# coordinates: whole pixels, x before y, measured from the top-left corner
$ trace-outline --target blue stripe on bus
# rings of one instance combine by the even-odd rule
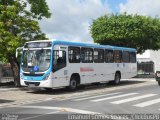
[[[23,77],[24,81],[33,81],[31,80],[36,81],[40,81],[44,80],[44,79],[48,73],[49,75],[51,71],[52,71],[50,67],[45,74],[44,72],[44,75],[42,76],[37,77],[39,76],[26,76],[28,75],[25,76],[22,74]],[[21,73],[22,73],[22,69],[21,68]]]
[[[60,40],[52,40],[54,46],[55,45],[68,45],[73,46],[88,47],[98,48],[109,49],[118,50],[127,51],[136,52],[136,49],[132,48],[122,47],[113,46],[107,45],[99,45],[86,43],[76,42],[71,42]]]

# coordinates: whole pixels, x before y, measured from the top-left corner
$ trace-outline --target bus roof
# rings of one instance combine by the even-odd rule
[[[50,40],[44,40],[30,41],[25,43],[39,42],[51,42],[55,45],[66,45],[75,46],[88,47],[101,48],[106,49],[104,48],[109,49],[119,50],[126,51],[132,51],[136,52],[136,49],[132,48],[124,47],[120,47],[108,45],[103,45],[93,44],[81,42],[73,42],[61,40],[54,39]]]

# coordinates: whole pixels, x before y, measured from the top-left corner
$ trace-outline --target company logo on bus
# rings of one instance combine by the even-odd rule
[[[80,70],[80,72],[90,72],[94,71],[94,69],[90,67],[81,67]]]

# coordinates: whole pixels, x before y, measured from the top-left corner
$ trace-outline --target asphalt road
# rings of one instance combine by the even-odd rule
[[[138,115],[147,115],[145,114],[152,115],[153,120],[154,119],[160,119],[160,115],[156,115],[160,113],[160,86],[154,83],[146,86],[136,87],[136,85],[132,83],[130,83],[133,87],[127,87],[128,86],[124,83],[119,86],[124,86],[122,89],[117,89],[110,91],[105,90],[105,91],[91,93],[94,88],[88,88],[90,92],[90,94],[82,94],[77,96],[73,96],[68,98],[60,99],[49,99],[45,101],[41,102],[23,105],[12,107],[5,108],[1,108],[0,111],[1,115],[0,118],[6,118],[10,117],[14,118],[18,118],[22,120],[36,120],[34,119],[41,120],[48,119],[57,120],[78,119],[78,118],[85,119],[83,118],[90,119],[108,119],[106,118],[113,119],[118,119],[125,117],[123,118],[126,119],[131,119],[130,115],[135,115],[132,119],[143,119],[140,117],[144,117],[146,116],[141,116],[139,117]],[[121,115],[120,118],[118,117],[120,116],[108,116],[105,118],[100,117],[96,116],[88,116],[93,114],[96,115]],[[81,115],[83,114],[87,114],[89,115],[79,116],[75,116],[77,115]],[[112,84],[111,86],[108,88],[112,88]],[[152,116],[148,116],[146,117],[151,117]],[[126,87],[124,90],[125,85]],[[104,87],[103,85],[102,88]],[[74,93],[69,93],[72,94]]]

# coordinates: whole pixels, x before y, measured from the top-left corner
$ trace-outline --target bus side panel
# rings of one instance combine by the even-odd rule
[[[128,77],[132,78],[130,77],[135,77],[137,74],[137,63],[131,63],[131,67],[130,76]]]
[[[125,67],[123,68],[125,68],[123,74],[122,75],[122,79],[126,79],[131,78],[137,75],[137,63],[125,63]]]
[[[99,68],[102,72],[104,74],[104,78],[103,81],[110,81],[114,79],[115,69],[116,71],[115,66],[115,64],[113,63],[104,63],[104,65],[103,65]],[[103,68],[105,69],[102,69]]]
[[[73,63],[75,64],[70,63],[68,66],[69,74],[72,75],[73,73],[77,73],[80,74],[81,82],[81,84],[91,83],[95,82],[99,82],[112,80],[114,79],[113,75],[114,77],[115,71],[113,65],[115,64],[111,63],[110,64],[104,63]]]
[[[122,80],[123,79],[125,79],[133,77],[137,74],[137,67],[136,63],[125,63],[125,67],[123,64],[123,63],[87,63],[67,63],[67,66],[64,68],[60,70],[55,72],[53,78],[53,87],[69,86],[71,76],[75,73],[78,73],[80,76],[80,84],[84,84],[96,82],[102,82],[114,80],[114,78],[116,71],[120,71]]]
[[[63,68],[53,73],[52,82],[53,87],[59,87],[68,86],[69,85],[69,81],[70,79],[68,73],[68,69],[67,71],[68,67],[64,67],[66,68]]]

